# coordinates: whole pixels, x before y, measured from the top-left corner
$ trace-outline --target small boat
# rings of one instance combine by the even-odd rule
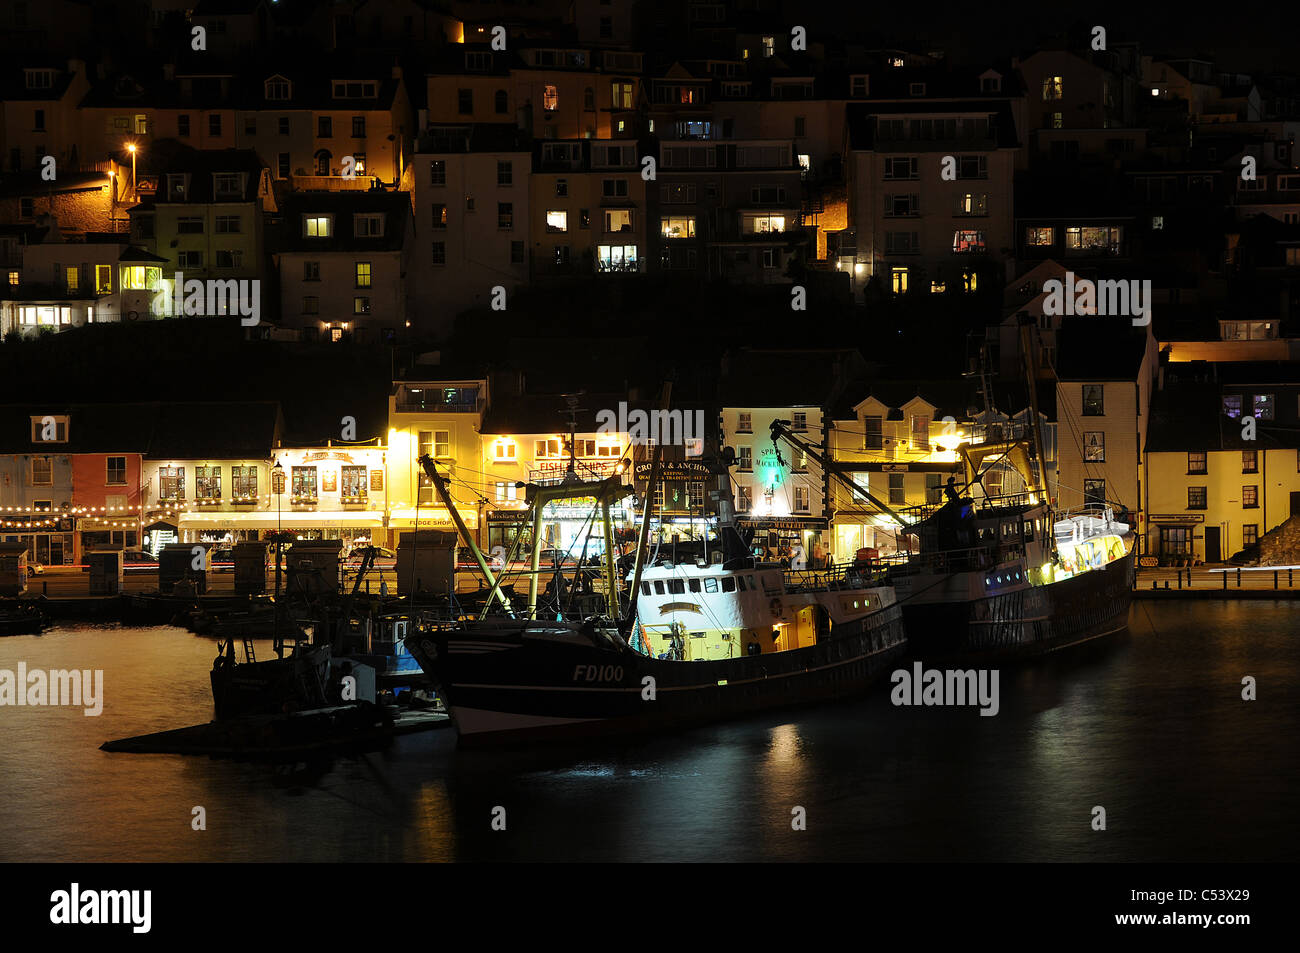
[[[39,635],[49,626],[50,620],[45,611],[38,605],[31,602],[22,601],[7,604],[0,608],[0,637],[22,635]]]

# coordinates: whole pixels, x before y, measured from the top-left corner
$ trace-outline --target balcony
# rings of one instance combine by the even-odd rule
[[[481,412],[485,403],[477,388],[457,387],[449,387],[437,384],[431,384],[426,387],[403,385],[399,387],[395,402],[395,410],[399,413],[424,413],[428,414],[451,413],[465,413],[469,414]]]

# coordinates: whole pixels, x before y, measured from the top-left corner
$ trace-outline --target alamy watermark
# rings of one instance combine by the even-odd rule
[[[134,934],[150,933],[152,890],[82,890],[78,883],[73,882],[68,890],[56,890],[51,895],[50,923],[58,925],[105,924],[131,924]]]
[[[686,456],[699,456],[703,454],[704,410],[687,411],[679,410],[629,410],[626,401],[620,401],[617,411],[604,408],[597,413],[597,433],[626,434],[631,444],[641,446],[659,445],[664,446],[685,446]]]
[[[895,670],[890,677],[892,685],[891,702],[896,706],[980,706],[980,716],[996,716],[1000,709],[999,688],[999,670],[942,670],[934,669],[924,670],[921,662],[916,661],[910,672],[905,669]]]
[[[0,706],[21,706],[44,707],[66,706],[83,707],[86,717],[99,716],[103,708],[103,670],[27,670],[26,662],[19,662],[16,670],[0,669]]]
[[[153,297],[152,310],[156,317],[240,315],[240,325],[251,326],[260,324],[260,279],[185,279],[182,271],[174,274],[174,282],[171,290],[165,288]]]
[[[1043,305],[1043,314],[1050,316],[1066,315],[1129,316],[1134,326],[1147,326],[1151,321],[1152,285],[1151,280],[1102,280],[1095,282],[1089,279],[1080,279],[1067,270],[1064,283],[1058,279],[1051,279],[1043,283],[1043,290],[1047,295]]]

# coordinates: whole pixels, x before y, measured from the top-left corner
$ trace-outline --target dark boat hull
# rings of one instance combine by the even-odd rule
[[[545,634],[545,623],[486,626],[430,633],[408,640],[408,647],[427,672],[435,673],[463,745],[492,745],[653,732],[692,726],[755,712],[846,697],[862,691],[907,649],[901,609],[892,605],[837,631],[818,645],[782,652],[714,661],[675,661],[650,658],[599,636],[580,637],[576,632]]]
[[[1034,586],[975,600],[915,604],[904,603],[904,612],[912,655],[927,660],[945,659],[1032,657],[1116,633],[1125,628],[1135,579],[1135,552],[1102,567],[1047,586]]]

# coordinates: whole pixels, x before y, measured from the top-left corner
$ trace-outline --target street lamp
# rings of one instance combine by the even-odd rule
[[[284,486],[285,469],[276,459],[271,471],[273,488],[277,501],[277,529],[275,547],[275,595],[278,599],[281,586],[281,550],[282,542],[281,519],[281,505]]]
[[[131,155],[132,165],[132,201],[138,201],[137,194],[136,165],[136,159],[137,147],[135,143],[130,143],[127,148]]]

